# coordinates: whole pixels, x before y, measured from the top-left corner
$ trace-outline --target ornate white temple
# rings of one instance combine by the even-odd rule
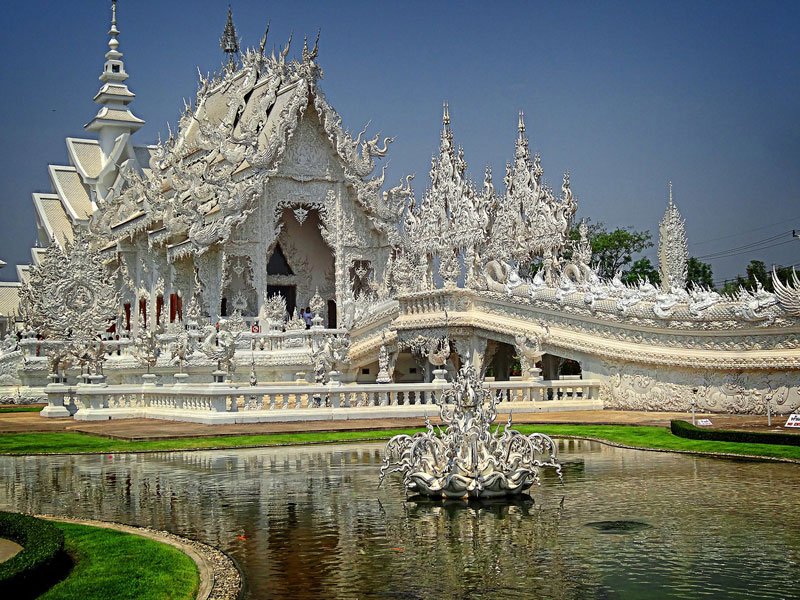
[[[259,390],[258,410],[264,409],[269,385],[327,386],[354,383],[396,386],[383,403],[378,396],[357,406],[396,405],[404,384],[422,385],[441,380],[467,360],[499,381],[516,381],[530,400],[534,388],[543,400],[569,396],[619,408],[684,409],[694,402],[702,410],[760,412],[768,401],[777,413],[800,407],[800,281],[725,298],[711,290],[686,287],[687,244],[683,223],[671,195],[659,232],[660,286],[601,279],[593,267],[585,226],[578,241],[569,239],[577,206],[567,173],[558,192],[545,184],[540,155],[531,155],[522,112],[501,191],[488,168],[481,186],[469,179],[463,150],[455,143],[448,106],[444,106],[439,153],[432,158],[428,189],[417,199],[408,179],[390,188],[377,164],[387,153],[392,139],[350,134],[321,91],[317,44],[303,43],[299,58],[291,58],[291,40],[278,54],[266,54],[266,33],[258,48],[240,51],[230,12],[221,44],[229,60],[219,75],[201,79],[195,100],[184,108],[176,131],[158,145],[137,145],[133,137],[145,122],[130,110],[135,95],[128,88],[114,5],[96,115],[86,126],[87,139],[66,139],[68,165],[50,165],[51,193],[33,194],[40,248],[33,248],[31,265],[17,267],[20,283],[0,285],[0,311],[7,334],[0,355],[0,382],[11,396],[44,397],[48,382],[68,396],[91,381],[104,383],[106,395],[83,411],[131,407],[131,397],[155,407],[136,386],[159,376],[162,401],[185,407],[163,397],[170,386],[225,381]],[[229,391],[222,412],[242,410],[248,402]],[[296,409],[318,403],[321,393],[310,388]],[[581,375],[564,376],[562,366],[579,363]],[[530,264],[538,265],[532,277],[522,276]],[[521,373],[514,375],[515,358],[521,362]]]

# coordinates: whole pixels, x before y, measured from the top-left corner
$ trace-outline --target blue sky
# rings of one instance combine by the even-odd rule
[[[800,2],[273,2],[233,0],[235,24],[245,45],[256,45],[267,22],[271,21],[270,44],[280,45],[294,31],[298,54],[303,37],[322,29],[319,61],[326,74],[320,85],[350,130],[357,131],[369,120],[373,130],[397,137],[390,151],[389,181],[393,184],[407,173],[416,173],[415,188],[421,197],[432,153],[437,149],[442,100],[449,100],[456,142],[463,146],[473,179],[481,181],[484,165],[491,165],[499,182],[506,162],[512,158],[518,110],[524,110],[532,147],[542,154],[545,178],[557,188],[563,172],[569,169],[581,216],[613,226],[628,225],[655,233],[666,203],[668,181],[673,180],[675,200],[686,221],[692,256],[723,255],[711,260],[717,281],[741,272],[751,257],[778,264],[800,264],[800,239],[792,240],[790,231],[800,226]],[[5,3],[3,14],[0,114],[4,142],[0,147],[0,205],[3,216],[0,257],[9,263],[0,277],[13,280],[13,263],[26,262],[36,233],[30,192],[49,191],[46,164],[67,162],[63,137],[84,135],[82,127],[97,110],[92,101],[106,48],[110,0],[63,1],[17,0]],[[183,98],[194,98],[197,66],[204,72],[217,70],[223,58],[218,46],[228,2],[213,0],[119,0],[120,42],[136,99],[131,108],[148,123],[137,135],[138,143],[149,143],[178,120]]]

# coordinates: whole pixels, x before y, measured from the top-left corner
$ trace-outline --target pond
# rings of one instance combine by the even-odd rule
[[[217,546],[232,555],[246,575],[249,598],[501,598],[512,596],[551,598],[800,598],[796,581],[800,559],[800,528],[797,511],[800,470],[796,465],[726,460],[618,449],[592,442],[560,441],[564,483],[549,474],[528,500],[507,504],[409,502],[397,477],[376,488],[383,444],[337,445],[151,454],[0,458],[0,508],[36,513],[50,513],[109,520],[167,530]]]

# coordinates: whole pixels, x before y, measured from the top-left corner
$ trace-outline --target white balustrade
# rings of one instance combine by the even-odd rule
[[[118,418],[158,418],[207,422],[243,422],[427,416],[438,416],[437,401],[450,384],[425,383],[359,384],[337,385],[297,384],[252,386],[231,384],[184,384],[164,386],[85,384],[75,386],[53,385],[48,392],[52,395],[50,404],[60,416],[66,416],[61,408],[67,397],[73,396],[78,407],[75,419],[92,420]],[[521,381],[488,381],[483,385],[498,397],[500,412],[528,412],[544,410],[602,409],[599,397],[600,382],[591,380]]]

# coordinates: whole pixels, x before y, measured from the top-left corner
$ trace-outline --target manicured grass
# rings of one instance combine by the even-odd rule
[[[138,536],[112,530],[67,523],[55,523],[65,534],[65,549],[76,563],[68,577],[40,596],[40,600],[150,599],[157,600],[168,598],[177,600],[194,598],[199,585],[199,577],[196,565],[188,556],[171,546]]]
[[[279,445],[388,440],[393,435],[403,433],[412,434],[421,429],[400,429],[394,430],[291,433],[187,438],[147,441],[125,441],[72,432],[18,433],[0,435],[0,454],[22,455],[31,454],[63,454],[160,451],[271,446]],[[635,448],[714,453],[800,460],[800,447],[780,445],[692,440],[674,436],[667,427],[614,425],[566,425],[554,424],[520,425],[514,427],[524,433],[540,432],[554,437],[565,436],[603,440]]]
[[[672,434],[669,428],[652,426],[602,425],[543,425],[521,425],[514,427],[524,433],[540,432],[552,436],[566,436],[597,439],[632,447],[652,449],[755,456],[774,458],[784,458],[800,460],[800,447],[779,445],[698,440],[685,439]]]
[[[281,445],[297,445],[317,443],[377,440],[383,440],[400,433],[414,433],[420,429],[404,429],[398,430],[323,432],[201,437],[145,441],[132,441],[118,440],[81,433],[63,432],[11,433],[0,435],[0,454],[22,455],[31,454],[61,454],[159,451],[222,448],[255,447]]]
[[[0,413],[32,412],[40,412],[44,407],[40,405],[0,405]]]

